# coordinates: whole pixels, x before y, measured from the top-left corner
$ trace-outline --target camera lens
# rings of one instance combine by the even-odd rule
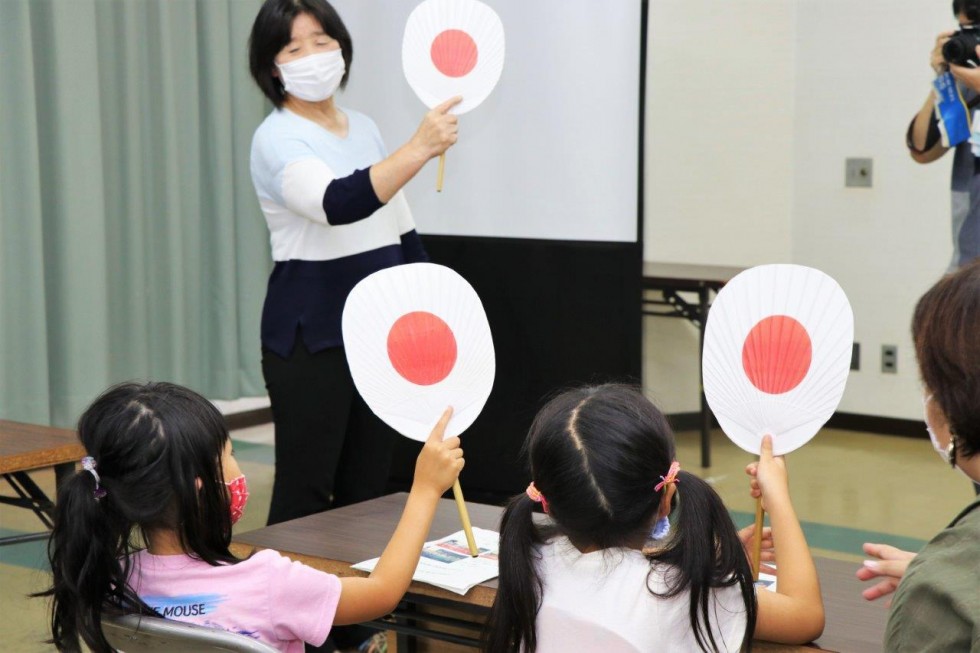
[[[977,67],[980,63],[980,57],[976,54],[977,47],[980,43],[980,29],[976,26],[965,26],[945,43],[942,50],[943,58],[950,64],[961,66]]]
[[[965,45],[962,40],[954,38],[944,44],[942,51],[944,59],[949,63],[960,65],[964,62],[967,57],[967,50]]]

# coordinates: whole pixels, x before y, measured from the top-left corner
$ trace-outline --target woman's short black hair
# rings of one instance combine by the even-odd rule
[[[251,74],[262,91],[277,108],[282,106],[286,95],[280,79],[273,74],[277,54],[290,42],[293,21],[300,13],[310,14],[322,27],[325,33],[339,42],[346,69],[339,87],[344,88],[348,80],[352,61],[352,40],[346,27],[336,10],[325,0],[265,0],[255,20],[249,40],[249,61]]]

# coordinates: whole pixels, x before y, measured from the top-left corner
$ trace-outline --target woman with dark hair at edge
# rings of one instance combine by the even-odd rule
[[[980,498],[975,498],[938,534],[916,554],[883,544],[864,543],[864,552],[872,557],[856,573],[861,580],[878,580],[863,592],[865,599],[874,600],[892,594],[884,648],[890,653],[922,653],[956,651],[980,653]],[[935,452],[948,469],[957,470],[975,483],[980,482],[980,294],[980,258],[941,279],[920,298],[913,314],[912,334],[923,387],[923,405],[925,424]],[[939,473],[926,468],[934,459],[909,474],[927,484],[930,473]]]
[[[348,293],[358,282],[377,270],[427,259],[402,190],[430,159],[443,153],[457,141],[458,119],[449,112],[462,98],[452,98],[426,114],[414,136],[390,155],[374,122],[361,112],[337,105],[334,93],[349,80],[353,51],[351,36],[339,15],[326,0],[266,0],[254,21],[249,43],[251,76],[275,108],[255,131],[251,151],[251,176],[269,228],[274,267],[269,280],[261,323],[262,367],[274,419],[276,468],[268,524],[272,524],[380,496],[387,486],[394,432],[371,412],[353,385],[342,342],[341,315]],[[372,632],[361,629],[342,645],[356,646]],[[364,650],[382,647],[380,636]]]

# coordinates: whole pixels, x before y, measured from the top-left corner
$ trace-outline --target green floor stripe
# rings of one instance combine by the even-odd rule
[[[898,535],[819,523],[803,521],[801,525],[810,547],[858,555],[863,555],[862,544],[866,542],[882,543],[891,545],[904,550],[917,552],[926,544],[924,540]],[[755,518],[754,514],[737,511],[730,511],[733,519],[740,528],[753,523]]]
[[[0,546],[0,564],[47,571],[49,568],[47,560],[46,540],[34,541]],[[24,532],[0,527],[0,537],[4,537],[24,534]]]
[[[271,445],[241,441],[232,439],[236,459],[240,461],[265,464],[274,465],[275,461],[274,447]]]
[[[865,542],[887,543],[904,550],[917,551],[924,547],[925,541],[904,536],[812,522],[802,522],[802,526],[810,547],[857,555],[862,555],[861,545]],[[0,546],[0,564],[7,564],[25,568],[48,570],[45,540],[11,545]],[[235,446],[237,458],[254,462],[272,464],[272,447],[268,445],[240,442],[236,442]],[[731,511],[732,518],[740,528],[750,524],[754,521],[754,514],[738,511]],[[22,534],[22,531],[0,528],[0,537]]]

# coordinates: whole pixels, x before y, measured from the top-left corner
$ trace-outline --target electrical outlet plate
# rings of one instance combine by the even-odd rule
[[[897,374],[897,345],[882,345],[882,358],[881,369],[882,373]]]
[[[872,187],[872,176],[873,162],[871,158],[847,158],[845,168],[845,187],[861,187],[868,188]]]

